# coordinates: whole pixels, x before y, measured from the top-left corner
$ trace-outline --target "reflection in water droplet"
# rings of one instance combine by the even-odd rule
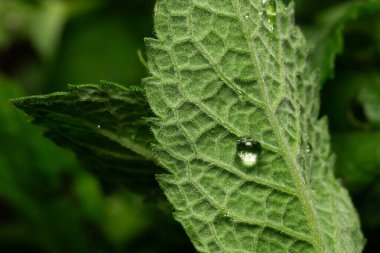
[[[309,143],[308,142],[306,149],[306,153],[309,154],[313,151],[313,148],[311,144]]]
[[[266,21],[270,30],[273,30],[275,25],[276,20],[277,10],[275,0],[263,0],[262,2],[265,13],[264,12],[266,20]]]
[[[237,150],[236,159],[239,165],[248,168],[255,166],[258,162],[259,160],[259,156],[262,150],[261,144],[257,142],[250,138],[243,138],[238,140],[237,145]]]
[[[276,16],[276,5],[274,1],[271,1],[273,2],[267,4],[266,7],[266,12],[268,16]]]

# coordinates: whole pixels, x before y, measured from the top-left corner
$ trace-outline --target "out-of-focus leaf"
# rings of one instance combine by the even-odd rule
[[[342,178],[344,183],[350,190],[354,197],[355,202],[360,214],[364,228],[372,228],[380,225],[380,209],[375,200],[380,198],[380,185],[379,181],[380,175],[380,129],[379,125],[380,103],[380,74],[375,72],[367,71],[336,76],[338,78],[332,83],[325,87],[324,104],[329,106],[326,109],[331,120],[333,132],[332,137],[333,148],[337,155],[337,174]]]
[[[350,1],[333,7],[319,15],[317,24],[312,30],[306,30],[307,39],[313,45],[311,57],[312,67],[320,69],[320,83],[324,83],[327,79],[332,77],[334,73],[335,59],[343,50],[343,35],[345,27],[349,22],[361,17],[376,16],[380,15],[380,1],[374,0],[369,0],[365,1]]]
[[[96,0],[90,1],[86,0],[66,1],[55,1],[45,0],[40,3],[33,16],[33,21],[30,26],[29,30],[31,39],[35,47],[42,57],[46,59],[51,59],[54,55],[59,44],[62,32],[67,20],[71,17],[95,8],[101,3],[101,0]]]
[[[103,219],[104,212],[103,208],[104,202],[103,193],[99,181],[95,177],[91,177],[86,174],[80,174],[73,179],[72,186],[72,190],[77,199],[78,206],[79,206],[82,213],[86,216],[88,220],[96,223]]]
[[[58,1],[44,0],[38,1],[8,0],[2,0],[0,4],[0,16],[4,17],[0,22],[0,49],[9,46],[14,39],[23,38],[29,38],[37,51],[43,59],[51,59],[53,56],[59,44],[61,35],[66,22],[71,18],[81,13],[86,12],[99,6],[104,0],[96,0]]]
[[[39,128],[28,123],[24,114],[16,109],[8,100],[20,96],[24,95],[15,83],[0,77],[0,234],[0,252],[16,252],[19,247],[21,252],[32,252],[31,247],[38,252],[67,253],[86,253],[121,252],[117,250],[140,237],[157,227],[154,233],[158,235],[163,222],[171,223],[166,229],[171,230],[173,226],[179,238],[186,238],[183,232],[173,225],[172,220],[171,216],[156,213],[155,205],[147,206],[141,197],[122,192],[113,193],[106,195],[102,192],[99,182],[91,175],[82,171],[78,166],[73,155],[69,152],[63,150],[47,139],[43,137]],[[97,90],[101,85],[93,86],[77,88],[77,93],[82,89],[89,92],[81,93],[84,97],[92,92],[99,95],[93,104],[100,103],[106,99]],[[151,240],[146,244],[154,249],[162,244],[160,240]],[[75,102],[72,95],[67,94],[66,103]],[[117,104],[116,94],[114,100],[109,102],[108,106]],[[107,128],[108,121],[103,119],[103,128]],[[171,237],[165,241],[170,247],[177,244],[170,245]],[[102,116],[98,115],[91,116],[88,110],[87,118]],[[56,103],[54,108],[59,108],[60,104]],[[103,86],[114,86],[109,83]],[[137,90],[135,96],[140,96]],[[82,104],[88,103],[83,99]]]
[[[380,75],[375,71],[368,70],[364,72],[359,72],[341,75],[337,76],[335,80],[324,88],[323,100],[322,104],[324,108],[323,109],[329,116],[331,128],[336,132],[346,131],[356,131],[376,128],[379,111],[376,111],[379,105],[377,98],[379,96],[380,84]]]
[[[1,168],[1,174],[7,179],[4,184],[0,184],[0,187],[4,187],[14,188],[18,187],[18,183],[12,180],[17,180],[21,184],[32,187],[36,192],[43,191],[49,186],[52,190],[58,186],[59,182],[59,175],[63,172],[70,173],[78,169],[74,156],[70,153],[58,148],[51,142],[43,138],[41,131],[37,127],[32,127],[27,123],[24,115],[16,110],[8,100],[20,96],[24,93],[14,83],[4,78],[0,77],[0,134],[1,138],[0,153],[4,158],[4,162],[8,165]],[[33,164],[37,168],[30,169]],[[38,179],[33,183],[33,178]],[[11,171],[5,168],[13,168]],[[17,175],[16,179],[14,175]]]
[[[380,205],[377,204],[380,197],[380,144],[380,130],[374,131],[357,131],[334,133],[332,138],[334,151],[337,153],[337,171],[339,175],[343,180],[344,184],[348,187],[353,195],[361,217],[362,224],[366,227],[373,227],[380,226]]]
[[[27,32],[27,27],[31,20],[33,9],[29,4],[25,4],[25,2],[17,0],[2,0],[0,3],[0,50],[8,48],[15,39],[22,38]]]
[[[367,70],[380,65],[380,32],[380,14],[376,15],[368,15],[362,16],[354,22],[352,22],[346,27],[344,35],[345,35],[345,54],[338,58],[338,63],[339,71],[353,72],[357,72],[361,70],[367,71]]]
[[[361,205],[359,206],[358,206],[360,213],[363,225],[371,229],[376,228],[378,229],[380,225],[380,201],[379,203],[380,195],[380,183],[377,182],[377,184],[371,185],[372,187],[359,197],[361,201]],[[377,241],[371,241],[371,244],[376,244]],[[380,180],[378,176],[377,181]]]
[[[351,132],[347,132],[335,133],[332,138],[334,150],[338,154],[337,165],[339,175],[341,176],[352,192],[357,193],[363,190],[374,182],[380,178],[380,131],[371,132],[363,131],[353,131]]]
[[[112,80],[119,83],[139,83],[144,75],[145,71],[138,58],[137,52],[138,48],[143,46],[142,42],[137,39],[135,33],[129,23],[121,16],[109,16],[99,15],[97,16],[85,16],[74,20],[68,26],[59,52],[57,57],[58,61],[51,74],[51,80],[59,85],[65,85],[68,83],[91,83],[105,79]]]
[[[117,245],[121,245],[128,241],[132,240],[139,233],[144,231],[147,227],[151,225],[151,219],[152,217],[146,208],[142,208],[146,205],[143,202],[143,198],[133,195],[124,192],[123,194],[114,195],[109,197],[105,200],[106,215],[102,223],[103,228],[110,241]],[[126,197],[129,201],[127,202],[125,201]]]
[[[22,93],[15,84],[4,78],[0,78],[0,200],[11,209],[12,217],[0,216],[0,244],[5,241],[12,245],[30,245],[45,252],[81,252],[92,252],[97,247],[89,241],[90,234],[82,224],[86,219],[90,220],[84,212],[74,204],[72,198],[76,198],[70,187],[66,188],[62,178],[64,174],[73,176],[82,173],[76,163],[73,155],[66,151],[56,147],[53,143],[43,137],[41,131],[36,127],[32,126],[25,121],[25,116],[16,110],[9,102],[9,98],[19,97]],[[94,209],[101,209],[101,206],[94,206]],[[0,208],[4,211],[4,205]]]
[[[13,100],[16,106],[28,113],[34,118],[34,123],[44,126],[47,130],[46,135],[59,145],[72,149],[88,168],[99,173],[101,177],[105,177],[122,182],[129,188],[144,192],[156,191],[156,185],[154,175],[160,171],[153,161],[153,156],[150,148],[153,138],[145,118],[151,116],[151,112],[146,102],[140,86],[125,87],[110,83],[69,86],[69,92],[54,93],[49,95],[29,97]]]
[[[358,96],[359,103],[362,103],[365,115],[373,126],[380,129],[380,73],[372,73],[362,77],[364,77],[362,82],[363,86]],[[379,158],[380,160],[380,155]]]
[[[375,174],[380,172],[380,158],[378,147],[380,129],[378,125],[380,114],[380,74],[373,72],[366,72],[364,73],[354,73],[349,75],[339,76],[334,83],[325,88],[324,100],[324,104],[330,105],[325,109],[330,118],[333,135],[334,148],[337,153],[337,170],[345,179],[352,191],[357,192],[367,185],[376,178]]]
[[[49,59],[53,57],[54,53],[59,42],[60,36],[62,32],[66,19],[65,6],[65,2],[61,1],[43,1],[40,7],[35,11],[33,21],[30,26],[29,32],[32,41],[39,54],[45,58]]]

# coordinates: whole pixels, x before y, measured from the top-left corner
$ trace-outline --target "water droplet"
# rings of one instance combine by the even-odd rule
[[[276,16],[276,5],[274,1],[272,2],[267,4],[266,7],[266,14],[269,16]]]
[[[275,0],[262,0],[263,7],[264,11],[264,16],[269,29],[273,31],[276,21],[277,9],[276,5]]]
[[[258,162],[259,160],[259,156],[262,150],[261,144],[257,142],[250,138],[243,138],[238,140],[237,145],[237,153],[236,157],[237,161],[241,166],[250,168],[251,167],[255,166]]]
[[[313,151],[313,148],[311,144],[309,143],[308,142],[306,149],[306,153],[309,154]]]

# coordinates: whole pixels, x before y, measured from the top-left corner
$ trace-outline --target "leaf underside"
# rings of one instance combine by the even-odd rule
[[[329,138],[326,119],[318,119],[319,109],[319,94],[317,78],[309,69],[306,61],[307,53],[305,41],[299,29],[293,23],[293,5],[285,6],[281,1],[235,0],[158,0],[155,12],[155,28],[157,39],[146,39],[150,76],[144,80],[148,101],[157,118],[153,131],[158,144],[154,152],[160,164],[169,172],[156,177],[169,200],[175,206],[175,217],[184,227],[199,252],[324,252],[361,252],[363,241],[357,216],[347,193],[333,175],[334,157],[330,151]],[[236,160],[238,139],[249,137],[263,146],[258,164],[250,168],[242,167]]]
[[[34,118],[34,123],[45,127],[47,136],[59,145],[73,150],[86,167],[97,173],[100,177],[121,182],[131,189],[138,191],[150,191],[158,189],[153,175],[161,170],[154,164],[150,144],[154,139],[144,117],[151,117],[151,112],[143,94],[141,87],[125,87],[110,83],[103,84],[73,85],[69,86],[69,91],[40,96],[34,96],[13,100],[16,106],[23,110]]]

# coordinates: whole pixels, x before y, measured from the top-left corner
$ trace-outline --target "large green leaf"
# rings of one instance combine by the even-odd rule
[[[307,51],[304,38],[293,22],[293,5],[286,6],[280,1],[262,0],[158,0],[155,13],[155,29],[158,39],[147,39],[149,69],[151,76],[145,80],[148,100],[157,118],[152,130],[158,143],[155,153],[159,161],[170,173],[157,176],[161,186],[175,209],[175,217],[184,227],[199,252],[361,252],[363,242],[358,219],[347,192],[333,176],[334,156],[331,154],[326,119],[319,119],[318,84],[314,74],[310,72],[306,61]]]
[[[80,160],[84,162],[87,167],[104,177],[122,182],[132,189],[142,191],[153,191],[156,187],[154,176],[159,170],[152,160],[153,159],[150,147],[152,136],[144,117],[149,117],[151,112],[145,100],[142,88],[138,86],[125,87],[107,82],[101,84],[79,85],[69,86],[69,92],[61,92],[48,95],[28,97],[14,100],[15,105],[34,117],[34,123],[44,126],[47,130],[46,135],[59,145],[69,148],[74,150]]]

